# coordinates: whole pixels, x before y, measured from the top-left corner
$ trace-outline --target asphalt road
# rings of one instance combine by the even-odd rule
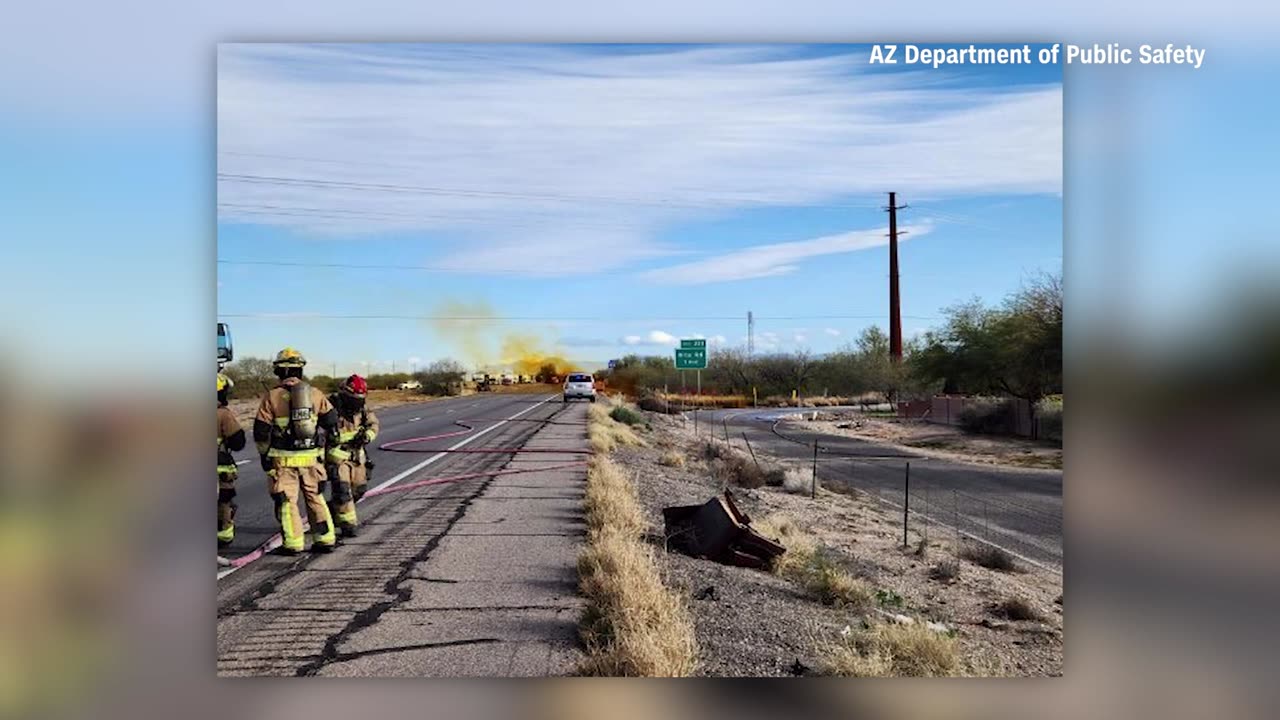
[[[381,424],[380,435],[369,448],[369,456],[375,465],[370,489],[423,462],[430,454],[381,451],[376,446],[392,441],[463,430],[455,422],[462,419],[505,418],[550,395],[512,394],[479,394],[414,404],[391,406],[374,411]],[[224,557],[234,559],[252,551],[279,531],[265,473],[261,468],[251,436],[245,449],[235,455],[238,463],[236,534],[234,542],[219,553]],[[358,506],[359,515],[375,514],[386,499],[372,498]],[[465,438],[460,436],[421,447],[447,447]],[[443,466],[447,457],[434,462],[431,467]],[[492,422],[481,422],[475,425],[480,431]]]
[[[525,473],[425,486],[370,498],[358,504],[362,532],[329,554],[292,557],[270,554],[218,579],[218,674],[225,675],[471,676],[556,675],[571,671],[576,651],[576,621],[581,609],[575,567],[583,536],[582,501],[586,468],[559,466],[585,460],[585,455],[556,450],[586,449],[584,403],[563,406],[558,395],[497,394],[472,396],[388,408],[378,413],[383,428],[376,444],[458,430],[457,420],[474,426],[474,432],[423,444],[434,451],[463,443],[467,449],[542,448],[544,453],[443,454],[370,451],[376,467],[372,488],[394,479],[399,486],[422,479],[507,468]],[[277,531],[264,477],[256,462],[242,466],[237,538],[230,557],[248,553]]]
[[[1063,551],[1063,473],[1055,470],[1017,469],[957,462],[926,457],[889,445],[806,430],[801,422],[777,422],[782,418],[813,410],[760,408],[751,410],[718,410],[699,413],[702,430],[723,437],[726,423],[730,440],[742,449],[744,432],[756,451],[811,464],[815,440],[818,446],[818,477],[823,486],[833,490],[868,492],[897,512],[901,512],[909,466],[910,531],[913,541],[927,528],[939,538],[950,540],[957,536],[987,540],[1049,570],[1061,571]]]

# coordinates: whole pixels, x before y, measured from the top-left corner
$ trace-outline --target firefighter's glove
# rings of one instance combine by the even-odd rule
[[[269,472],[273,469],[273,465],[272,461],[268,455],[262,454],[264,455],[260,455],[260,465],[264,472]]]

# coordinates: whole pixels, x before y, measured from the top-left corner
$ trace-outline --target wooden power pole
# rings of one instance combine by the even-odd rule
[[[890,318],[889,325],[890,355],[893,362],[900,363],[902,359],[902,336],[899,279],[898,242],[898,233],[896,219],[896,212],[899,208],[896,204],[896,192],[889,192],[889,205],[887,209],[889,216],[889,288]]]

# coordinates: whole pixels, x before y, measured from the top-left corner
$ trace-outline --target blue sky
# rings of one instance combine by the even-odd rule
[[[347,371],[397,369],[443,357],[501,363],[501,338],[512,333],[536,336],[543,350],[583,361],[601,361],[627,352],[666,353],[676,337],[703,336],[724,347],[744,344],[747,310],[755,312],[758,349],[831,351],[887,317],[886,190],[911,207],[900,214],[904,329],[909,336],[936,325],[945,307],[975,296],[994,304],[1032,275],[1062,266],[1062,91],[1060,67],[970,67],[952,72],[882,70],[866,64],[866,46],[584,46],[220,45],[218,55],[218,313],[232,325],[240,354],[267,355],[285,343],[301,347],[323,368]],[[445,324],[413,318],[482,314],[511,320]]]

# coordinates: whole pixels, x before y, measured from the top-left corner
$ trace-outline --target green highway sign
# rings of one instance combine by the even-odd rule
[[[693,369],[698,370],[707,368],[706,339],[682,339],[680,348],[675,349],[675,367],[680,370]]]

